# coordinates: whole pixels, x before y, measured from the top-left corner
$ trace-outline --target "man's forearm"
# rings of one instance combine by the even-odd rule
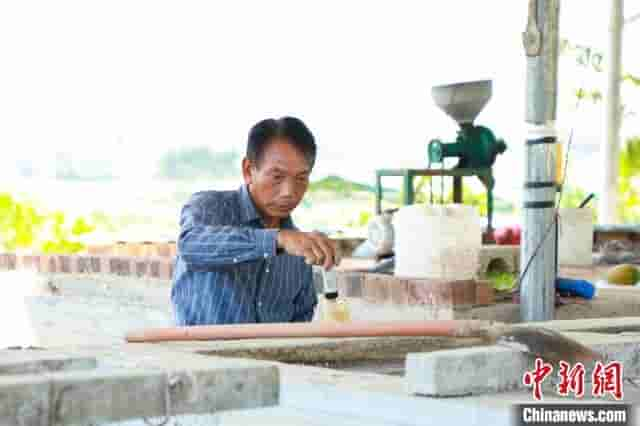
[[[180,234],[178,242],[178,253],[187,265],[201,268],[231,265],[239,263],[261,259],[276,255],[277,241],[277,229],[259,229],[247,227],[195,225],[183,228]]]

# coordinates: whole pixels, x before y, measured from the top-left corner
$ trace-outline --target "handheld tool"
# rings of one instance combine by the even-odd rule
[[[351,337],[427,337],[482,338],[487,344],[497,344],[520,350],[540,357],[550,362],[565,361],[571,363],[581,362],[585,364],[602,360],[602,355],[576,341],[558,332],[543,327],[521,326],[481,320],[431,320],[429,321],[372,321],[289,323],[245,324],[173,327],[132,331],[126,337],[127,342],[150,342],[279,338],[302,338],[323,337],[328,338]]]

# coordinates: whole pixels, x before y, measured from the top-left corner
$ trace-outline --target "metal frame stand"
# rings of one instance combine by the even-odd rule
[[[463,199],[463,190],[462,181],[463,177],[469,177],[478,176],[487,188],[488,196],[487,200],[488,204],[488,231],[492,231],[493,199],[493,184],[494,180],[491,168],[462,168],[458,169],[382,169],[376,171],[376,200],[375,211],[378,215],[382,213],[383,187],[381,178],[394,176],[403,178],[402,188],[404,196],[403,203],[405,205],[413,204],[415,199],[414,178],[418,176],[440,176],[442,177],[449,176],[453,178],[453,199],[454,203],[462,203]]]

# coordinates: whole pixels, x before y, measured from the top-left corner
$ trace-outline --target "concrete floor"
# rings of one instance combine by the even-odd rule
[[[383,339],[324,339],[260,340],[228,342],[190,342],[162,344],[162,348],[172,351],[178,364],[182,353],[214,354],[229,357],[246,357],[277,361],[281,375],[280,406],[274,407],[196,416],[183,416],[178,419],[179,425],[244,425],[248,424],[299,425],[420,425],[446,421],[452,424],[510,425],[510,406],[516,402],[531,402],[531,394],[525,391],[455,398],[432,398],[407,395],[403,378],[403,357],[410,352],[422,352],[481,344],[480,341],[431,338],[387,338]],[[27,319],[34,332],[30,342],[16,341],[15,345],[30,345],[78,350],[84,347],[122,344],[124,333],[135,328],[164,326],[171,323],[171,313],[168,303],[169,287],[167,282],[111,277],[63,276],[54,278],[54,283],[59,290],[57,294],[29,296],[26,300]],[[618,332],[625,328],[631,334],[640,332],[640,322],[627,318],[617,321],[615,317],[640,317],[640,290],[625,289],[620,291],[603,291],[594,302],[564,306],[558,309],[558,317],[566,319],[608,317],[605,328],[602,321],[557,323],[557,327],[572,330]],[[507,303],[491,307],[475,308],[474,317],[510,321],[517,318],[518,306]],[[640,402],[640,391],[628,382],[625,386],[625,402]],[[146,424],[141,419],[117,424],[126,426]],[[549,396],[546,401],[564,402],[568,400]],[[163,419],[152,419],[154,425]]]

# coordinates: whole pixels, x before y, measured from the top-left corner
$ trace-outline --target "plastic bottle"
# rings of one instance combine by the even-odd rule
[[[350,321],[350,313],[348,305],[346,301],[339,298],[337,292],[335,293],[325,293],[323,314],[323,319],[329,321],[342,322],[346,322]]]
[[[339,297],[337,285],[337,272],[334,270],[327,271],[323,269],[322,271],[324,283],[324,295],[322,315],[323,319],[328,321],[345,322],[350,320],[350,314],[347,302]]]

